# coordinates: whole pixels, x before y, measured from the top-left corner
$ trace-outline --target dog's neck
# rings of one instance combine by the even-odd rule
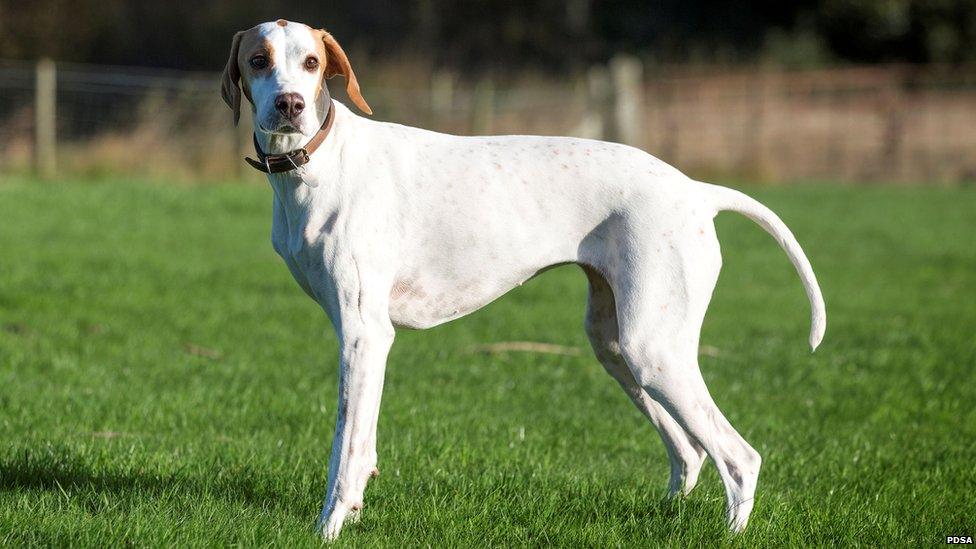
[[[299,169],[266,175],[277,199],[284,207],[290,219],[318,196],[327,193],[335,179],[329,175],[336,172],[338,159],[337,142],[342,139],[344,122],[348,122],[355,118],[344,105],[331,99],[325,86],[316,101],[316,113],[320,125],[328,114],[330,106],[335,112],[331,130],[325,140],[310,157],[310,161]],[[303,146],[313,137],[300,134],[274,134],[256,130],[255,136],[259,146],[267,154],[283,154]]]
[[[328,211],[328,205],[340,199],[348,190],[341,186],[340,167],[342,152],[347,149],[345,145],[360,120],[342,103],[335,101],[333,107],[335,114],[331,130],[325,140],[314,153],[310,155],[310,161],[299,169],[278,173],[265,174],[272,189],[277,205],[287,221],[286,225],[289,229],[302,230],[308,223],[316,224],[312,211]],[[304,138],[295,143],[285,143],[281,153],[303,145],[309,138]],[[269,146],[271,141],[263,141],[261,147]]]

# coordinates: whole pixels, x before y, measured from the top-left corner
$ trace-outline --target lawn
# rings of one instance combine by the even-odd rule
[[[800,282],[776,242],[749,221],[729,212],[717,218],[725,265],[704,327],[702,369],[716,402],[764,458],[755,510],[748,531],[734,538],[724,531],[722,486],[711,464],[687,501],[663,503],[669,468],[659,437],[590,354],[582,325],[586,278],[574,267],[549,272],[474,315],[425,332],[401,331],[391,353],[379,430],[379,476],[367,490],[362,522],[345,528],[337,546],[757,546],[852,544],[895,546],[944,543],[946,535],[976,535],[976,190],[823,186],[745,189],[781,214],[804,246],[825,290],[829,321],[826,339],[815,355],[807,348],[808,306]],[[39,183],[17,178],[0,186],[0,544],[320,546],[311,529],[321,505],[336,404],[337,343],[325,314],[299,290],[270,245],[271,190],[257,185],[170,186],[122,181]],[[579,356],[520,352],[485,353],[476,346],[507,341],[546,342],[583,350]]]

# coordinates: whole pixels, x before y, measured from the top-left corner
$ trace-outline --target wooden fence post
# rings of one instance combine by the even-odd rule
[[[45,179],[50,179],[55,176],[57,167],[56,156],[56,67],[53,61],[45,58],[38,61],[36,68],[35,99],[35,139],[34,156],[35,170],[38,176]]]
[[[574,133],[581,137],[596,139],[607,139],[612,133],[609,128],[612,122],[610,113],[611,107],[611,88],[607,69],[601,65],[595,65],[590,67],[585,76],[586,106],[582,119]]]
[[[456,77],[452,72],[444,70],[438,70],[432,74],[431,81],[430,107],[435,113],[453,110],[454,92]]]
[[[748,80],[746,92],[743,96],[745,113],[744,134],[740,136],[742,140],[743,152],[740,158],[739,167],[740,173],[754,175],[764,180],[768,175],[764,155],[764,128],[766,104],[766,89],[768,85],[765,71],[759,69],[754,76]],[[729,144],[735,147],[736,143]]]
[[[882,108],[882,115],[884,119],[884,130],[882,136],[881,152],[879,160],[879,175],[884,178],[898,179],[902,174],[902,158],[904,138],[905,115],[900,90],[895,89],[889,93]]]
[[[472,120],[472,134],[477,135],[490,134],[492,131],[495,113],[494,105],[495,99],[494,83],[490,77],[484,77],[478,83],[473,91]]]
[[[610,66],[611,78],[614,90],[613,101],[614,128],[616,132],[615,139],[625,144],[638,147],[642,145],[643,129],[646,123],[643,114],[644,93],[643,87],[643,66],[639,59],[633,56],[619,55],[611,59]]]
[[[254,128],[252,119],[253,117],[249,103],[242,104],[239,122],[236,128],[234,128],[234,153],[233,158],[238,176],[243,177],[251,170],[250,166],[243,160],[243,157],[255,155],[253,145],[253,134]]]
[[[446,128],[446,122],[451,120],[453,113],[456,77],[455,73],[445,70],[437,70],[431,76],[430,96],[429,100],[427,122],[429,128],[442,130]]]

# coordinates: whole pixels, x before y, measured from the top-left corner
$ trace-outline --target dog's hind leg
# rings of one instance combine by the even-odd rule
[[[705,449],[715,464],[726,490],[728,525],[734,532],[744,529],[750,516],[761,462],[759,454],[737,433],[712,400],[700,372],[697,357],[700,329],[721,265],[718,244],[710,218],[696,223],[684,223],[676,227],[640,227],[639,234],[663,235],[653,240],[631,239],[621,255],[625,262],[611,276],[617,299],[617,309],[620,332],[620,349],[638,383]]]
[[[670,463],[670,478],[667,496],[671,498],[682,494],[687,495],[696,485],[699,473],[706,457],[705,451],[689,437],[661,405],[654,401],[635,380],[626,362],[620,354],[616,308],[613,292],[604,277],[590,267],[583,267],[589,279],[589,296],[585,324],[587,334],[597,357],[606,370],[620,385],[639,410],[648,418],[657,429],[666,448]]]

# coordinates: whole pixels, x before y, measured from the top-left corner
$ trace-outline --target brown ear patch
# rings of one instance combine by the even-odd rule
[[[234,124],[238,124],[240,113],[241,93],[250,101],[251,99],[246,71],[242,71],[242,67],[247,67],[249,58],[259,51],[263,52],[269,60],[273,59],[273,50],[270,42],[262,35],[257,26],[245,31],[238,31],[233,37],[229,57],[222,76],[222,97],[234,113]]]
[[[288,23],[286,20],[282,19],[278,19],[276,22],[277,25],[282,27],[286,27]]]
[[[351,101],[363,112],[371,115],[372,111],[368,104],[362,96],[358,82],[347,56],[339,44],[331,34],[324,30],[319,29],[324,50],[323,73],[323,79],[331,78],[337,75],[343,75],[347,81],[346,90]]]

